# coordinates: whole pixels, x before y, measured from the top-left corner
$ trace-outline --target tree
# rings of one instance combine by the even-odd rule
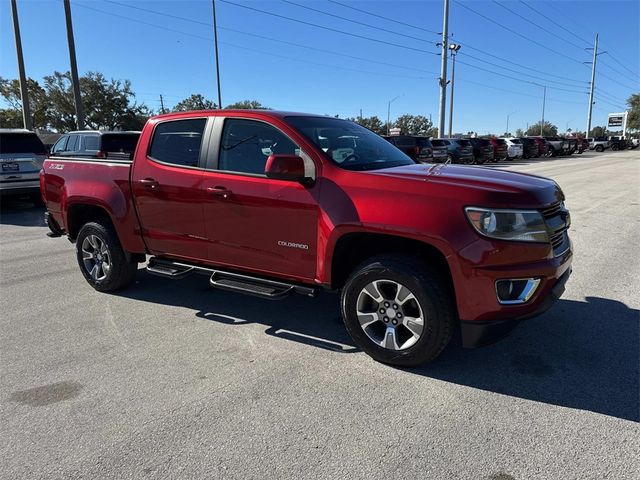
[[[393,125],[396,128],[400,128],[402,134],[411,135],[416,135],[433,136],[437,135],[432,123],[428,118],[420,115],[416,115],[404,114],[396,119]]]
[[[0,127],[9,128],[23,128],[22,110],[22,105],[19,81],[16,79],[5,79],[0,77],[0,95],[8,103],[8,108],[0,109]],[[29,78],[27,81],[27,87],[33,126],[35,128],[46,128],[49,116],[49,105],[44,88],[35,80]]]
[[[627,99],[627,103],[629,110],[627,121],[627,127],[629,130],[640,131],[640,93],[637,94],[633,94]]]
[[[382,135],[386,134],[386,128],[384,123],[376,116],[369,117],[347,118],[347,120],[351,121],[360,125],[372,131],[377,134]]]
[[[227,109],[270,109],[263,105],[257,100],[241,100],[243,101],[236,102],[225,107]]]
[[[80,77],[80,89],[86,127],[90,129],[103,129],[107,130],[120,129],[141,129],[146,119],[152,112],[143,104],[137,104],[129,80],[107,80],[100,72],[89,72],[84,76]],[[56,72],[52,75],[44,77],[44,86],[50,107],[49,126],[55,130],[62,132],[76,129],[75,106],[70,73]]]
[[[546,120],[542,126],[542,134],[541,131],[541,123],[540,121],[530,126],[526,132],[526,136],[535,136],[539,135],[546,136],[556,136],[558,131],[556,126],[547,121]]]
[[[515,137],[521,137],[525,136],[525,132],[520,128],[518,128],[515,133]]]
[[[592,137],[596,138],[606,136],[607,132],[606,127],[604,126],[596,126],[592,128],[591,133]]]
[[[173,109],[174,112],[186,111],[195,110],[205,110],[216,109],[217,105],[213,101],[206,99],[203,95],[199,94],[192,94],[192,95],[176,104]]]

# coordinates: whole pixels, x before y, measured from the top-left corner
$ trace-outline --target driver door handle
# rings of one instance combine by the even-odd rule
[[[213,187],[207,187],[207,192],[211,193],[216,196],[221,197],[224,199],[226,199],[230,197],[232,193],[232,191],[223,186],[217,186]]]
[[[140,180],[139,179],[139,183],[143,185],[146,188],[154,189],[158,187],[160,185],[159,184],[155,179],[151,178],[145,178]]]

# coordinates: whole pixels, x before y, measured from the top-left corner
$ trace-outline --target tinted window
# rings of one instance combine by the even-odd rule
[[[471,142],[470,144],[469,140],[456,140],[457,143],[462,147],[467,147],[471,146]]]
[[[504,139],[495,139],[495,141],[496,141],[498,145],[506,145],[506,143]]]
[[[149,152],[149,156],[159,161],[182,166],[189,166],[193,167],[198,166],[203,133],[206,123],[206,118],[170,121],[158,124],[155,129]]]
[[[71,152],[79,150],[79,135],[70,135],[67,144],[65,151],[71,151]]]
[[[35,153],[42,154],[46,152],[46,149],[35,133],[0,133],[0,153]]]
[[[418,137],[417,142],[419,146],[424,148],[428,148],[432,147],[432,144],[430,140],[426,138],[419,138]]]
[[[397,146],[403,148],[410,148],[416,146],[416,141],[414,138],[410,137],[398,137],[394,139],[393,143]]]
[[[286,117],[286,121],[324,152],[325,156],[342,168],[349,170],[372,170],[388,168],[404,165],[416,164],[412,159],[378,135],[363,127],[348,121],[327,117],[318,117],[304,116],[302,117]]]
[[[440,147],[449,145],[449,142],[445,140],[437,139],[435,139],[431,141],[431,142],[433,146]]]
[[[68,136],[62,136],[56,143],[52,149],[52,153],[57,153],[65,151],[66,145],[68,140]]]
[[[96,152],[100,150],[100,137],[97,135],[83,135],[83,150],[90,151],[96,151]]]
[[[284,134],[272,126],[262,122],[242,119],[226,119],[224,126],[218,164],[218,169],[222,170],[254,174],[264,174],[266,162],[270,154],[281,154],[300,155],[300,149]]]
[[[514,144],[520,144],[522,143],[520,139],[516,138],[512,138],[514,139],[509,139],[510,142]]]
[[[140,134],[104,134],[102,137],[102,150],[106,152],[113,152],[134,153]]]

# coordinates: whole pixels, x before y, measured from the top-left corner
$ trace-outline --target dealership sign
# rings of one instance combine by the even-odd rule
[[[624,112],[620,113],[612,113],[608,115],[608,129],[615,128],[620,129],[624,132],[626,129],[627,118],[628,112]]]

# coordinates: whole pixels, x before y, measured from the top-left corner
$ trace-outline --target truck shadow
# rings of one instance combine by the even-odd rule
[[[523,323],[508,337],[493,345],[471,350],[463,349],[458,336],[436,361],[422,367],[404,370],[413,374],[502,394],[555,405],[594,412],[633,421],[640,421],[640,311],[613,300],[588,296],[585,301],[561,300],[546,314]],[[141,281],[136,287],[119,294],[133,299],[193,309],[198,318],[234,326],[253,323],[267,326],[265,333],[284,340],[293,341],[340,353],[358,352],[342,324],[339,307],[339,296],[323,292],[317,299],[295,296],[276,302],[210,289],[206,277],[196,276],[178,282],[157,278],[140,269],[138,274]]]
[[[4,225],[27,226],[36,226],[45,227],[44,214],[45,210],[44,207],[34,205],[30,200],[17,197],[6,197],[0,199],[0,224]]]

